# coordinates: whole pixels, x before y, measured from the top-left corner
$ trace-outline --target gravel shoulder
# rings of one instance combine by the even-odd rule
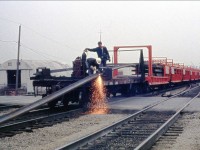
[[[21,134],[18,134],[12,137],[1,138],[0,141],[0,149],[5,150],[52,150],[59,147],[63,145],[74,141],[82,137],[92,133],[100,129],[116,122],[126,116],[128,115],[123,114],[115,114],[97,115],[91,114],[93,115],[82,115],[81,117],[72,119],[69,121],[54,125],[55,126],[36,129],[35,129],[30,133],[25,132]]]
[[[184,113],[182,117],[176,122],[176,126],[182,126],[184,130],[183,131],[177,138],[175,141],[163,144],[156,143],[156,144],[152,150],[158,150],[162,149],[169,150],[199,150],[200,148],[200,112],[197,112],[193,113]]]
[[[178,150],[182,149],[195,150],[199,150],[200,148],[200,112],[192,114],[184,115],[180,121],[180,122],[184,128],[184,130],[182,134],[178,137],[176,142],[173,147],[173,149]]]

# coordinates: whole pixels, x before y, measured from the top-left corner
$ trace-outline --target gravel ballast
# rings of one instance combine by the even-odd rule
[[[54,125],[55,126],[36,129],[35,129],[30,133],[25,132],[20,134],[18,134],[12,137],[1,138],[0,141],[0,149],[11,150],[31,150],[52,150],[66,144],[74,141],[80,138],[98,130],[102,128],[120,120],[126,116],[128,115],[123,114],[110,114],[102,115],[104,114],[98,115],[93,114],[91,115],[82,115],[81,117],[72,119],[69,121]]]
[[[156,144],[152,150],[158,150],[162,149],[169,150],[199,150],[200,148],[200,113],[198,112],[199,113],[195,112],[197,113],[182,114],[184,115],[176,122],[177,125],[182,126],[184,130],[183,131],[176,139],[175,141],[163,144]]]
[[[190,114],[183,116],[183,117],[180,121],[182,124],[184,128],[184,130],[182,134],[178,137],[176,142],[173,147],[178,150],[182,149],[199,150],[200,148],[200,113],[193,113],[195,114]]]
[[[18,108],[8,108],[10,109],[0,110],[0,117],[6,114],[10,113]]]

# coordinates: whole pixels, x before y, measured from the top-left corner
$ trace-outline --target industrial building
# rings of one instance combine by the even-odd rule
[[[33,87],[32,82],[30,79],[31,76],[35,73],[37,68],[42,67],[50,68],[51,70],[62,69],[68,68],[69,66],[56,61],[46,60],[20,60],[19,65],[19,76],[18,80],[19,86],[18,84],[19,92],[19,93],[24,94],[28,94],[33,93]],[[16,59],[12,59],[5,62],[0,65],[0,95],[12,95],[14,92],[16,84],[16,75],[17,61]],[[69,76],[71,75],[70,72],[57,72],[52,75],[56,76]]]

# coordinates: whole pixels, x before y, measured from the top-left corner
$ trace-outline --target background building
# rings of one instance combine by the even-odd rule
[[[49,68],[52,70],[68,68],[69,66],[56,61],[42,60],[20,60],[19,71],[19,77],[18,81],[19,83],[19,90],[22,91],[27,94],[28,93],[33,93],[33,87],[32,82],[30,79],[31,76],[35,73],[37,68],[40,67],[44,67]],[[16,59],[12,59],[5,62],[0,65],[0,94],[3,95],[12,95],[12,93],[15,89],[16,81],[16,71],[17,65],[16,67],[17,61]],[[69,72],[64,71],[64,72],[53,73],[54,76],[70,76],[71,74],[71,72],[67,71]]]

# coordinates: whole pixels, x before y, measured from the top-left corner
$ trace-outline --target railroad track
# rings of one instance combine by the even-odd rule
[[[0,138],[10,136],[12,136],[19,133],[26,132],[32,132],[32,129],[39,128],[47,126],[51,126],[54,124],[68,120],[69,120],[70,117],[74,117],[80,115],[81,111],[82,112],[84,111],[82,109],[78,109],[73,111],[65,112],[67,110],[61,108],[52,110],[48,108],[39,108],[41,109],[34,110],[18,118],[12,120],[7,123],[0,126]],[[111,103],[116,102],[113,100],[111,100]],[[129,111],[130,114],[130,112],[132,113],[136,111],[134,110],[135,111]],[[76,108],[72,107],[71,110]]]
[[[162,89],[156,90],[152,92],[146,94],[140,95],[142,96],[149,97],[150,96],[154,96],[161,95],[163,97],[169,97],[174,96],[169,92],[171,92],[175,90],[179,90],[178,89],[186,87],[184,88],[188,89],[186,88],[190,88],[191,85],[178,85],[180,86],[171,87],[166,89]],[[166,93],[168,92],[171,94],[169,95],[165,95],[165,93]]]
[[[40,128],[47,126],[51,126],[57,123],[63,122],[64,121],[68,121],[70,118],[78,116],[78,114],[82,113],[83,111],[82,109],[75,107],[71,107],[70,109],[66,111],[67,110],[63,108],[54,109],[52,110],[48,108],[43,108],[35,110],[32,111],[24,115],[19,118],[14,119],[0,126],[0,138],[4,137],[8,137],[24,132],[32,132],[33,129]]]
[[[4,115],[17,109],[21,107],[22,106],[14,105],[0,105],[0,117]]]
[[[65,112],[71,110],[79,108],[79,106],[77,105],[71,105],[73,106],[69,106],[67,109],[64,107],[56,107],[53,109],[51,109],[47,107],[41,107],[37,109],[31,111],[17,118],[13,119],[6,123],[3,124],[13,123],[18,121],[22,121],[20,122],[25,121],[31,119],[32,119],[44,116],[51,115],[57,113]]]
[[[179,115],[183,109],[189,105],[195,98],[199,96],[199,86],[186,90],[182,92],[164,100],[155,103],[125,118],[118,122],[100,130],[94,133],[80,139],[76,141],[58,148],[60,150],[68,149],[90,150],[97,149],[101,150],[112,149],[137,149],[135,150],[144,149],[149,149],[163,133],[165,133],[172,124],[178,119]],[[166,101],[174,98],[185,93],[191,92],[193,96],[184,106],[180,108],[176,111],[156,111],[152,109],[154,107]],[[190,91],[197,91],[193,92]]]
[[[2,105],[1,103],[0,107],[0,111],[12,108],[20,108],[22,106],[16,105]]]

